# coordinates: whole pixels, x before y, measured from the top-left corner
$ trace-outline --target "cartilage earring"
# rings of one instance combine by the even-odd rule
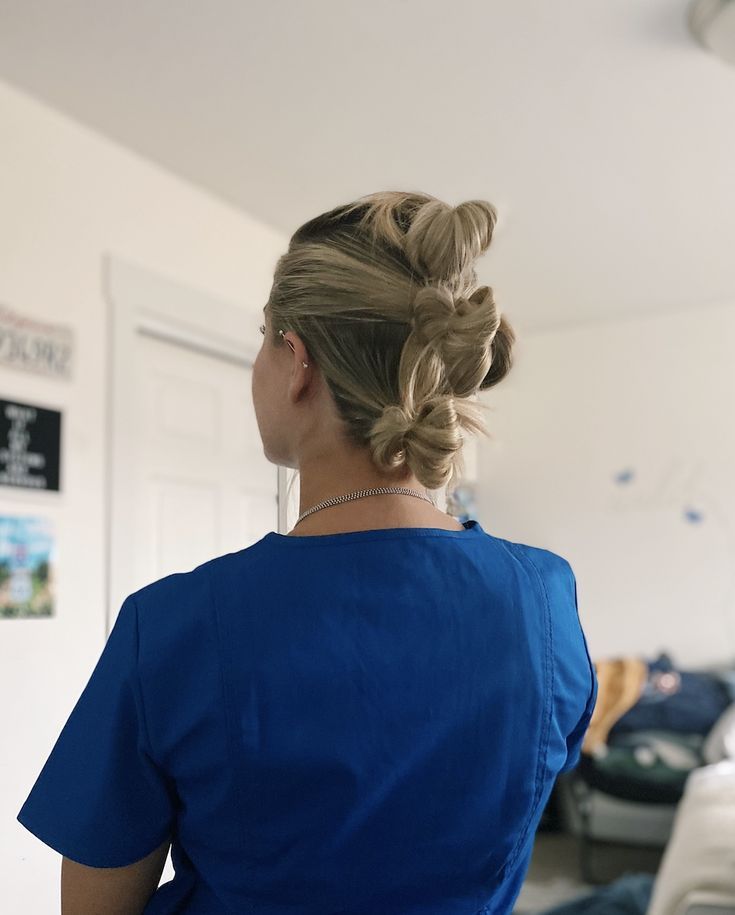
[[[292,350],[294,352],[295,352],[294,348],[292,344],[289,340],[286,340],[286,342]],[[284,334],[286,333],[282,329],[277,332],[282,336],[285,340],[285,338]],[[304,367],[308,367],[308,363],[302,361],[302,366]]]

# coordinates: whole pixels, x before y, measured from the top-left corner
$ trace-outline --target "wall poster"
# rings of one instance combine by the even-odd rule
[[[0,619],[49,617],[54,615],[55,543],[50,519],[41,517],[0,516]]]
[[[61,412],[24,403],[0,399],[0,485],[54,491],[60,491],[60,472]]]

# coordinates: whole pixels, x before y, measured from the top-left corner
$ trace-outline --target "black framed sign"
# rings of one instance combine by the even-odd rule
[[[0,485],[44,490],[59,491],[60,465],[61,412],[12,401],[0,399]]]

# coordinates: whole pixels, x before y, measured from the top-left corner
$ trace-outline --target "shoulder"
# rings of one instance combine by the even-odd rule
[[[558,582],[573,579],[574,575],[571,565],[567,559],[559,554],[544,548],[497,537],[492,538],[512,557],[516,564],[530,574],[537,576],[542,576],[544,581]]]
[[[264,540],[261,540],[249,547],[214,557],[189,570],[173,572],[142,587],[130,595],[141,608],[156,605],[166,605],[172,601],[188,603],[199,601],[206,595],[211,579],[235,573],[242,574],[250,567],[258,562],[263,551]]]
[[[150,644],[164,640],[170,645],[176,640],[183,641],[205,635],[213,626],[214,594],[230,583],[240,591],[250,592],[247,586],[248,570],[257,566],[262,540],[249,547],[212,558],[189,570],[173,572],[142,587],[129,595],[137,609],[139,631],[141,640],[147,639]]]
[[[570,641],[579,641],[581,634],[577,604],[577,593],[576,578],[569,560],[556,552],[540,547],[505,540],[501,542],[516,563],[515,579],[525,594],[534,596],[533,604],[544,608],[547,621],[548,635],[559,651],[567,650]]]

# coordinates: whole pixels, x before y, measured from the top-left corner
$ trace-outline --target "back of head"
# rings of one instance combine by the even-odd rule
[[[489,248],[497,214],[491,203],[477,199],[453,207],[427,194],[390,191],[366,196],[309,220],[292,235],[287,252],[278,260],[268,304],[272,327],[292,330],[300,336],[330,389],[349,441],[368,448],[375,466],[386,473],[406,465],[428,490],[453,485],[463,472],[462,431],[487,433],[476,394],[500,382],[510,370],[514,331],[496,308],[491,287],[478,285],[473,262]],[[283,345],[280,335],[273,343]]]

